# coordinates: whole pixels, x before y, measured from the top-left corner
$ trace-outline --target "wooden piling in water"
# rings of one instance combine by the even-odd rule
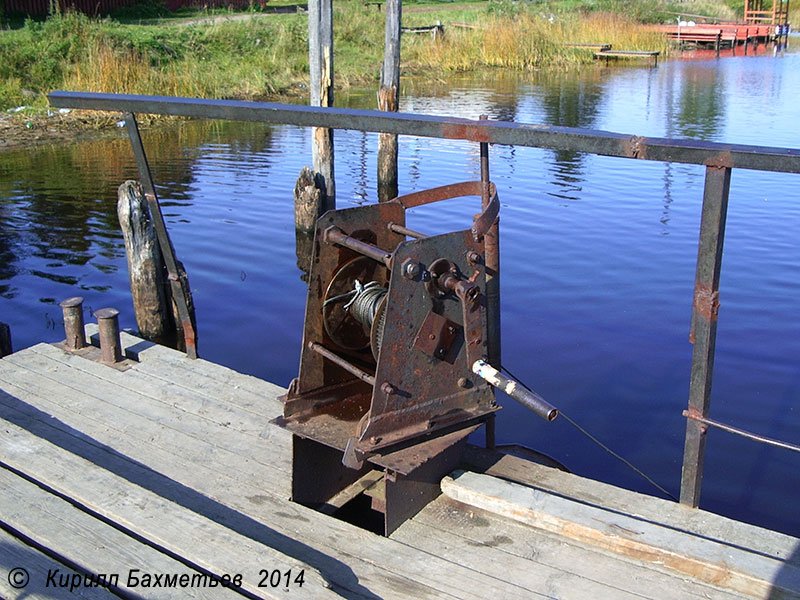
[[[13,351],[11,338],[10,325],[0,322],[0,358],[12,354]]]
[[[402,0],[387,0],[386,7],[385,46],[384,60],[381,70],[381,80],[378,95],[378,109],[397,113],[399,102],[401,36]],[[398,139],[397,134],[379,133],[378,162],[378,198],[381,203],[390,200],[398,195],[398,169],[397,165],[398,149]]]
[[[297,180],[294,190],[294,201],[297,266],[307,275],[310,269],[310,263],[313,246],[313,237],[316,221],[327,209],[325,205],[325,197],[322,189],[321,176],[308,167],[303,167]]]
[[[185,350],[183,331],[172,296],[161,251],[147,202],[142,187],[138,182],[128,180],[118,188],[117,212],[124,238],[136,321],[141,336],[151,341]],[[178,278],[185,291],[191,320],[195,323],[194,308],[188,284],[188,278],[182,264],[178,261]]]
[[[329,107],[334,106],[334,61],[332,0],[308,0],[308,11],[310,87],[310,106]],[[334,140],[332,128],[312,128],[312,138],[313,168],[315,172],[320,174],[324,199],[325,211],[335,207],[334,156]]]

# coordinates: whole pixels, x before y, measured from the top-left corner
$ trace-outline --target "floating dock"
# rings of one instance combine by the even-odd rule
[[[387,537],[290,501],[291,435],[270,422],[283,411],[278,386],[201,359],[191,360],[177,352],[122,333],[125,360],[113,367],[99,362],[96,346],[73,352],[43,343],[0,359],[0,493],[1,597],[6,598],[373,598],[574,598],[579,599],[674,598],[788,598],[800,595],[800,540],[792,537],[471,446],[460,469],[442,480],[443,494]],[[86,328],[97,345],[96,327]]]

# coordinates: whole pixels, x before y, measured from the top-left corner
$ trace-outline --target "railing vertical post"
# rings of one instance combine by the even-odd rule
[[[716,337],[720,273],[731,175],[731,169],[726,167],[707,166],[706,173],[697,262],[690,341],[694,344],[691,375],[688,413],[706,417],[709,411]],[[687,422],[681,484],[680,502],[694,507],[698,507],[702,479],[707,426],[690,418]]]
[[[484,237],[485,246],[486,291],[487,303],[487,358],[489,363],[497,369],[501,369],[501,329],[500,296],[499,216]],[[480,142],[480,164],[482,188],[482,210],[489,205],[490,198],[489,191],[490,178],[489,171],[489,144],[485,142]],[[479,120],[486,120],[487,116],[482,114]]]
[[[378,93],[378,108],[383,111],[398,112],[399,102],[401,39],[402,0],[386,0],[385,44],[384,57],[381,70],[380,85]],[[388,201],[398,196],[398,135],[390,133],[379,133],[378,160],[378,198],[380,202]]]
[[[181,327],[183,332],[187,356],[191,358],[197,358],[196,331],[191,315],[189,305],[188,282],[185,289],[180,273],[179,266],[167,231],[154,185],[134,113],[125,113],[125,121],[141,180],[142,186],[167,272],[171,290],[176,306]]]
[[[333,17],[332,0],[308,0],[308,11],[310,88],[310,105],[318,107],[332,107],[334,103],[334,70]],[[334,140],[333,129],[315,126],[312,130],[312,145],[313,169],[320,177],[320,182],[324,198],[321,213],[335,208],[334,155]]]

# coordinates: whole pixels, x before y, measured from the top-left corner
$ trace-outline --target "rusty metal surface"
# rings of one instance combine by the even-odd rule
[[[99,336],[102,358],[102,362],[109,364],[119,363],[122,359],[119,324],[118,320],[119,310],[112,308],[103,308],[93,312],[98,321]]]
[[[800,173],[800,149],[781,148],[662,138],[653,138],[596,130],[487,120],[483,121],[449,117],[338,108],[328,108],[243,101],[78,92],[54,91],[48,97],[53,107],[157,114],[222,119],[378,132],[545,148],[590,153],[624,158],[783,172]]]
[[[703,418],[707,417],[710,406],[716,336],[719,284],[731,174],[731,168],[707,167],[701,221],[695,284],[695,296],[690,335],[694,342],[689,397],[689,410]],[[703,473],[707,428],[697,420],[689,419],[687,423],[682,471],[680,502],[694,507],[698,507]]]
[[[323,241],[330,244],[337,244],[353,250],[362,255],[383,263],[388,267],[391,267],[391,263],[392,253],[348,235],[333,225],[325,230],[323,236]]]
[[[83,297],[76,296],[63,300],[60,304],[62,310],[65,329],[65,338],[64,345],[67,350],[78,350],[85,347],[86,343],[83,313]]]
[[[429,502],[437,497],[441,492],[440,483],[442,478],[459,466],[465,448],[468,435],[474,431],[474,426],[413,446],[413,461],[416,466],[408,469],[406,474],[388,469],[385,478],[385,506],[384,533],[387,537],[406,520],[414,516]],[[393,462],[400,463],[401,459],[396,456]]]
[[[414,341],[413,347],[433,357],[443,360],[448,360],[451,348],[458,335],[463,328],[458,324],[432,311],[430,311],[424,321]]]
[[[451,362],[439,359],[412,347],[425,319],[432,310],[445,319],[463,325],[462,303],[454,292],[438,297],[432,296],[421,282],[407,279],[399,270],[393,270],[390,281],[390,298],[386,310],[386,322],[392,324],[385,332],[375,377],[376,383],[372,401],[372,414],[359,436],[359,449],[366,452],[439,429],[454,422],[465,421],[494,411],[492,391],[487,384],[477,383],[468,390],[458,386],[461,377],[471,378],[464,339],[465,331],[459,332],[450,352]],[[401,243],[395,253],[395,262],[402,265],[407,258],[418,261],[426,270],[441,257],[449,257],[461,271],[470,272],[464,250],[482,251],[481,245],[473,239],[468,230]],[[481,336],[477,351],[485,352],[485,341]],[[391,384],[391,393],[380,388],[384,382]],[[477,310],[477,319],[483,319],[483,311]],[[477,286],[484,282],[479,276]],[[391,298],[403,299],[392,303]]]
[[[389,221],[405,225],[405,212],[398,203],[389,202],[328,212],[319,219],[315,235],[312,270],[310,275],[303,335],[304,343],[301,356],[298,388],[289,394],[289,399],[326,387],[352,380],[352,375],[335,365],[307,347],[307,342],[313,341],[333,350],[340,356],[362,369],[368,369],[374,362],[370,349],[352,350],[338,347],[325,330],[321,317],[324,294],[335,273],[345,264],[362,255],[345,246],[331,246],[323,240],[325,230],[334,226],[346,235],[389,252],[405,239],[402,235],[390,231],[386,226]],[[382,281],[389,279],[384,265],[376,262],[377,268],[372,278]]]
[[[728,425],[701,415],[697,409],[691,408],[683,411],[683,416],[689,419],[697,421],[701,423],[701,427],[706,427],[711,426],[740,436],[754,441],[777,447],[796,452],[800,452],[800,446],[753,433],[739,428]]]
[[[373,387],[375,383],[375,378],[366,372],[332,352],[320,344],[313,342],[309,342],[309,348],[335,364],[341,367]]]

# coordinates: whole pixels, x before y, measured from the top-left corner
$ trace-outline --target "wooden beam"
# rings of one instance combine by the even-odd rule
[[[310,105],[320,107],[332,107],[334,103],[334,49],[332,0],[309,0],[308,7],[310,90]],[[332,128],[312,128],[313,170],[321,176],[320,183],[325,198],[323,211],[335,209],[334,154],[334,138]]]
[[[617,512],[613,512],[580,503],[546,492],[489,476],[460,471],[442,480],[442,492],[452,499],[558,535],[664,569],[679,573],[745,595],[759,597],[792,597],[800,591],[800,569],[781,560],[688,534],[679,529],[661,526]]]

